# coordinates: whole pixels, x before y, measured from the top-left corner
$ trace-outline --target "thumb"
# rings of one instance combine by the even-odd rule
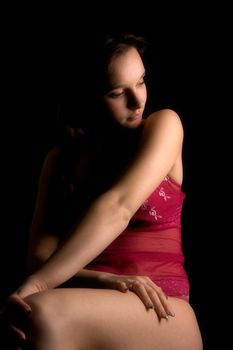
[[[22,309],[26,314],[31,313],[32,310],[31,309],[30,305],[25,302],[17,293],[14,293],[8,297],[8,303],[12,305],[16,305]]]

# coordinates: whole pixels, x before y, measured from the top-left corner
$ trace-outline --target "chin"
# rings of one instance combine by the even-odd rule
[[[125,121],[127,122],[124,125],[124,127],[131,129],[137,128],[138,127],[143,123],[143,119],[142,118],[138,118],[134,120]]]

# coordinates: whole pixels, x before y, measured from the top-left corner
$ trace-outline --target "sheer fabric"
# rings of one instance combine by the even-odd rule
[[[187,275],[184,266],[184,258],[182,250],[181,235],[181,217],[183,202],[185,195],[181,188],[182,187],[167,175],[162,182],[146,201],[142,205],[134,215],[125,231],[121,234],[96,258],[92,262],[86,266],[87,269],[103,271],[127,275],[137,275],[148,276],[158,285],[162,288],[167,295],[188,299],[189,293],[189,284]]]

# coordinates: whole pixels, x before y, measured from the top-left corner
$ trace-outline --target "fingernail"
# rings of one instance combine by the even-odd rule
[[[168,313],[169,316],[175,317],[175,313],[170,311]]]
[[[162,317],[166,319],[168,322],[169,317],[168,319],[168,315],[163,315]]]

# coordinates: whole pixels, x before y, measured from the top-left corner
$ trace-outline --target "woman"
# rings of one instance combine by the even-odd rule
[[[99,46],[98,57],[95,61],[96,74],[88,94],[92,99],[92,118],[78,126],[73,119],[67,122],[68,142],[51,150],[46,157],[41,174],[37,201],[32,223],[29,256],[29,265],[32,272],[19,288],[9,297],[10,305],[16,305],[27,314],[27,327],[21,323],[13,322],[13,327],[18,336],[27,340],[33,349],[54,350],[100,349],[117,350],[161,349],[202,350],[202,341],[195,314],[189,303],[189,285],[182,252],[180,220],[184,195],[182,188],[182,152],[183,130],[181,121],[177,113],[169,109],[159,110],[145,117],[144,113],[147,97],[145,81],[145,69],[142,59],[144,47],[143,39],[129,34],[108,38]]]

